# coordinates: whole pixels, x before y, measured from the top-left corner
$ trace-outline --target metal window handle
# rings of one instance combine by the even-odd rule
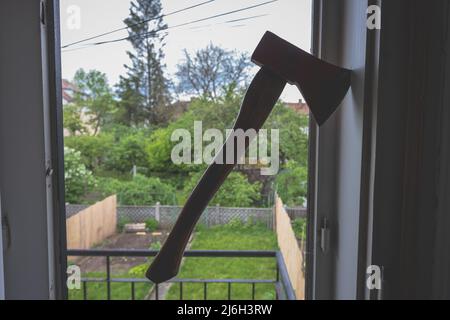
[[[2,241],[6,244],[4,249],[9,249],[11,246],[11,230],[8,217],[6,213],[1,217],[1,222],[3,238]]]
[[[330,247],[330,230],[327,218],[324,218],[320,233],[320,246],[323,253],[326,254],[328,251]]]
[[[313,115],[319,125],[323,124],[337,108],[349,89],[351,78],[351,71],[327,63],[298,48],[270,32],[266,32],[252,56],[252,61],[261,67],[249,87],[244,98],[240,111],[234,126],[234,130],[241,129],[245,131],[252,128],[257,132],[261,129],[288,82],[297,86],[308,104]],[[234,164],[220,164],[213,162],[207,169],[185,204],[172,230],[163,246],[146,273],[146,277],[155,283],[160,283],[166,281],[175,276],[178,272],[185,248],[192,232],[203,211],[234,167]],[[232,143],[236,146],[235,137],[230,135],[216,159],[226,159],[227,146]],[[235,150],[234,155],[235,163],[238,155],[242,155],[249,146],[250,140],[246,139],[243,150]]]

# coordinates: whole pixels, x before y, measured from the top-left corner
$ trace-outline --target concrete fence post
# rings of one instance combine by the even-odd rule
[[[221,213],[220,208],[220,204],[216,204],[216,215],[217,219],[216,220],[217,222],[215,223],[220,224],[222,223],[221,215],[219,214]]]
[[[158,222],[159,224],[160,220],[160,202],[157,202],[155,208],[155,218]]]

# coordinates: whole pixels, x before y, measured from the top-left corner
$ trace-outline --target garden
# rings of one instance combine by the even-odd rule
[[[149,26],[138,22],[144,19],[151,20],[157,25],[164,25],[160,1],[134,1],[124,24],[128,26],[129,60],[125,67],[126,71],[115,85],[110,85],[106,74],[98,70],[77,69],[72,79],[67,80],[70,86],[64,106],[65,201],[70,204],[92,204],[115,193],[119,206],[180,206],[184,203],[206,168],[206,164],[198,161],[175,165],[172,155],[178,142],[172,137],[176,129],[187,130],[194,141],[194,123],[201,121],[203,130],[216,129],[225,135],[227,129],[232,128],[253,72],[248,54],[223,48],[212,43],[194,52],[184,51],[184,59],[176,66],[177,72],[169,78],[165,70],[163,49],[165,42],[164,35],[157,33],[148,34],[144,42],[138,38]],[[279,171],[277,175],[265,176],[260,174],[262,163],[237,166],[211,201],[210,206],[235,207],[272,208],[275,191],[287,206],[300,207],[306,205],[309,115],[279,101],[262,129],[279,130],[279,141],[267,141],[269,151],[274,143],[279,142]],[[212,228],[198,227],[190,245],[191,250],[277,250],[275,234],[265,226],[232,221]],[[203,279],[209,278],[274,279],[277,274],[274,259],[220,258],[186,258],[179,277]],[[102,248],[159,249],[169,230],[157,230],[154,221],[147,221],[148,233],[130,238],[124,233],[119,233],[97,247]],[[116,257],[111,260],[112,278],[134,278],[143,279],[145,270],[152,259]],[[105,259],[93,257],[73,262],[81,266],[83,277],[105,279]],[[86,284],[87,299],[106,299],[106,284],[102,282],[90,282]],[[111,299],[130,299],[130,283],[112,282],[111,287]],[[258,299],[275,299],[274,285],[258,283],[255,294]],[[251,287],[243,284],[233,284],[232,299],[249,299]],[[202,298],[204,289],[195,284],[185,284],[185,299]],[[152,286],[148,283],[135,283],[136,299],[147,299]],[[223,284],[210,284],[208,299],[224,298]],[[167,299],[177,299],[179,290],[174,283],[165,294]],[[83,299],[83,290],[70,290],[70,299]],[[304,237],[304,222],[297,220],[298,237]],[[183,150],[183,155],[195,161],[195,150]],[[202,136],[201,142],[204,149],[211,141]],[[119,231],[123,229],[127,221],[120,220]]]
[[[277,244],[275,234],[264,225],[250,223],[246,224],[236,220],[224,225],[207,228],[200,225],[196,230],[189,250],[277,250]],[[178,278],[191,279],[263,279],[272,280],[276,279],[276,266],[274,258],[185,258]],[[150,233],[145,236],[129,235],[122,233],[99,246],[103,248],[125,247],[159,249],[166,235],[164,232],[157,232],[157,237]],[[146,258],[122,258],[117,257],[111,260],[111,278],[143,278],[151,260]],[[89,257],[75,263],[80,266],[83,278],[98,279],[105,279],[106,275],[104,257]],[[107,288],[105,282],[90,282],[86,284],[87,300],[102,300],[107,298]],[[130,283],[113,283],[111,285],[111,298],[122,300],[131,299]],[[252,286],[247,284],[232,284],[231,299],[252,299]],[[204,289],[202,284],[184,284],[184,290],[183,299],[203,299]],[[274,284],[257,284],[255,288],[255,298],[267,300],[275,299]],[[227,284],[208,284],[208,299],[227,299]],[[153,285],[149,283],[135,283],[135,299],[149,299]],[[171,284],[163,298],[170,300],[179,298],[179,284]],[[83,290],[69,290],[69,298],[75,300],[83,299]]]

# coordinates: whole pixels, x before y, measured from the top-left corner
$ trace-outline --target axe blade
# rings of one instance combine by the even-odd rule
[[[321,60],[277,36],[271,32],[267,31],[259,43],[252,56],[252,61],[258,65],[267,68],[291,84],[296,85],[305,99],[314,117],[319,125],[322,125],[335,111],[345,96],[351,84],[351,71],[331,64]]]

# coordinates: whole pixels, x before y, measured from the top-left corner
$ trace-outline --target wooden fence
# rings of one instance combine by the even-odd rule
[[[116,232],[117,221],[116,208],[116,195],[107,198],[85,209],[70,217],[66,220],[67,236],[67,247],[70,249],[88,249],[95,245],[100,243]]]
[[[305,282],[303,270],[303,258],[302,249],[298,241],[292,228],[291,221],[286,211],[280,198],[276,197],[275,211],[274,218],[275,228],[277,235],[279,247],[284,259],[292,285],[295,291],[298,300],[304,300],[304,296]]]

